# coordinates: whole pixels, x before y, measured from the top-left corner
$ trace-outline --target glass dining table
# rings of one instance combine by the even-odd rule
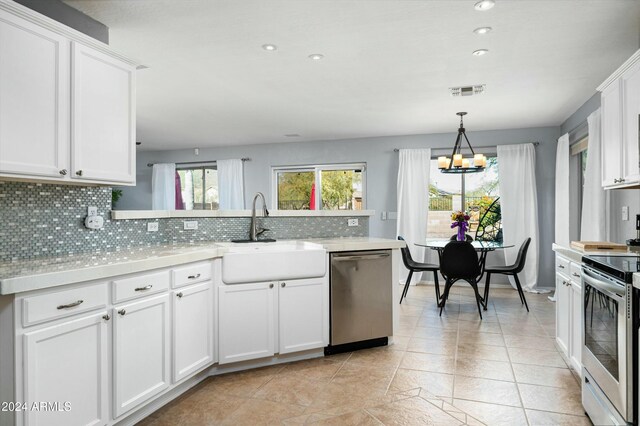
[[[475,240],[470,242],[473,247],[479,254],[478,260],[480,265],[481,273],[478,279],[479,282],[482,279],[484,274],[487,254],[492,251],[501,250],[514,247],[515,245],[497,241],[481,241]],[[424,243],[415,243],[416,246],[425,247],[434,250],[438,252],[439,260],[441,260],[441,256],[444,248],[452,240],[448,239],[426,239]]]

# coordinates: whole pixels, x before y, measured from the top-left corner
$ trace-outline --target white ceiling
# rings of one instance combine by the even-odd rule
[[[497,0],[494,8],[485,12],[474,11],[473,0],[67,0],[65,2],[109,26],[112,47],[150,67],[138,72],[138,139],[145,150],[182,148],[447,132],[454,131],[459,123],[455,111],[469,111],[464,123],[469,131],[559,125],[595,92],[595,88],[640,46],[640,1],[628,0]],[[468,98],[451,98],[448,87],[480,83],[487,84],[486,95]],[[473,28],[490,25],[494,31],[484,37],[472,33]],[[487,55],[475,58],[470,52],[482,48],[490,49]],[[278,46],[277,52],[267,52],[260,47],[267,42]],[[312,52],[326,55],[320,62],[307,59]],[[284,137],[295,132],[300,138]]]

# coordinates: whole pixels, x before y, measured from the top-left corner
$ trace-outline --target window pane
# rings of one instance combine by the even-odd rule
[[[497,235],[501,228],[501,215],[498,205],[499,201],[491,207],[495,200],[499,198],[499,191],[498,168],[497,157],[487,157],[487,165],[484,172],[465,174],[465,210],[470,214],[469,233],[472,237],[476,238],[476,232],[482,220],[481,231],[485,240],[499,239],[501,235]],[[491,211],[487,213],[490,207]]]
[[[217,169],[209,168],[205,168],[205,209],[216,210],[219,208],[218,176]]]
[[[430,173],[429,196],[429,210],[427,228],[427,238],[449,238],[456,232],[450,228],[452,211],[462,210],[462,196],[461,191],[462,175],[442,173],[438,168],[437,160],[431,160]]]
[[[329,210],[362,210],[362,172],[359,170],[323,170],[321,173],[322,197],[322,209]]]
[[[309,210],[311,205],[312,188],[315,181],[315,175],[314,171],[296,171],[290,172],[277,172],[278,196],[278,210]]]

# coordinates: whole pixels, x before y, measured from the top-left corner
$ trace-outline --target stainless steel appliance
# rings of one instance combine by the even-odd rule
[[[331,253],[330,286],[330,346],[324,350],[328,354],[367,347],[387,345],[387,338],[393,334],[392,307],[392,267],[390,250],[377,250],[373,251],[341,252]]]
[[[583,372],[582,389],[582,400],[584,408],[594,424],[603,425],[637,423],[637,410],[634,406],[634,396],[637,392],[637,366],[638,322],[637,318],[638,306],[637,299],[634,295],[632,283],[632,273],[640,271],[640,256],[584,256],[583,260],[582,273],[583,322],[582,333],[583,348],[582,353]]]

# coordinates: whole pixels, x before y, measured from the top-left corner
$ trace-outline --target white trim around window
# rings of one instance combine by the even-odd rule
[[[286,166],[271,166],[271,175],[272,183],[271,188],[272,210],[278,210],[278,173],[283,172],[313,172],[315,177],[315,188],[316,186],[315,198],[316,206],[318,206],[318,210],[322,210],[322,201],[321,196],[322,180],[321,176],[323,171],[348,170],[360,170],[362,175],[362,203],[361,210],[366,210],[366,163],[344,163],[324,164],[308,165]]]

